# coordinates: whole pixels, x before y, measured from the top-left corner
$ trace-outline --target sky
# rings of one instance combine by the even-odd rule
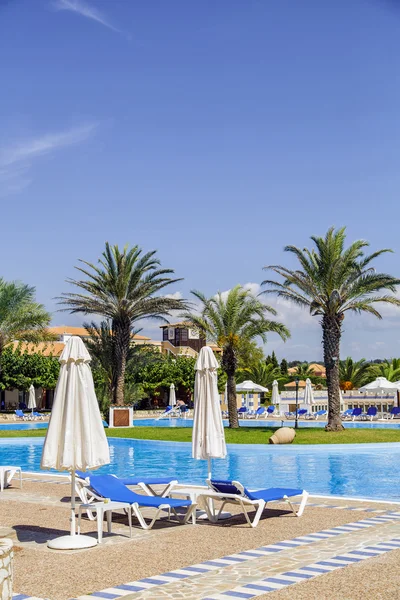
[[[370,240],[372,250],[390,246],[394,251],[375,262],[378,269],[400,277],[399,204],[400,2],[393,0],[278,0],[204,0],[193,2],[181,0],[0,0],[0,276],[36,286],[37,297],[53,314],[53,324],[80,324],[83,318],[57,312],[56,295],[73,290],[67,282],[80,258],[96,262],[106,243],[140,245],[145,251],[156,249],[163,264],[184,279],[167,291],[188,299],[192,288],[211,296],[241,283],[258,293],[268,264],[296,265],[283,249],[288,244],[310,246],[310,235],[323,235],[330,226],[346,226],[349,242],[361,238]],[[400,309],[388,307],[381,322],[370,316],[348,316],[344,323],[342,357],[369,358],[400,356]],[[272,333],[265,350],[291,360],[319,360],[323,357],[319,321],[300,309],[268,297],[293,335],[285,345]],[[158,324],[144,324],[144,332],[160,340]]]

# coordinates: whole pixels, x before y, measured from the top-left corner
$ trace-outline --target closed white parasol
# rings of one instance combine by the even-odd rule
[[[306,407],[310,407],[313,405],[314,399],[313,391],[311,381],[308,377],[306,380],[306,387],[305,387],[303,403]]]
[[[194,393],[194,417],[192,437],[192,456],[196,459],[203,459],[208,460],[209,480],[211,477],[211,458],[225,458],[227,454],[224,433],[217,382],[217,370],[219,365],[211,349],[205,345],[200,351],[195,367],[196,373]]]
[[[29,389],[29,395],[28,404],[28,408],[31,409],[32,415],[33,415],[34,410],[36,407],[35,389],[33,385],[31,385]]]
[[[55,549],[78,549],[96,545],[96,540],[88,536],[76,535],[75,512],[75,470],[86,471],[96,469],[110,462],[109,449],[95,392],[90,365],[91,358],[83,342],[79,337],[73,336],[68,341],[60,357],[61,368],[57,384],[49,426],[42,453],[41,468],[69,471],[71,475],[71,534],[48,542],[48,546]]]
[[[272,389],[271,404],[276,407],[277,411],[277,414],[280,415],[280,403],[281,399],[280,397],[278,385],[278,381],[274,380],[272,385]]]
[[[176,404],[176,400],[175,385],[172,383],[170,386],[169,401],[169,405],[173,408]]]

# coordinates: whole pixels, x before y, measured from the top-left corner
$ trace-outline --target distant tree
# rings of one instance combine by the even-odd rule
[[[236,399],[236,384],[235,379],[238,361],[238,348],[241,340],[254,340],[259,337],[265,344],[267,332],[275,332],[284,340],[290,335],[287,328],[279,322],[273,321],[268,318],[269,314],[275,315],[277,311],[263,303],[247,289],[239,285],[230,290],[226,296],[219,293],[215,296],[208,298],[198,291],[191,292],[201,304],[199,313],[189,313],[184,316],[192,322],[197,329],[205,334],[209,340],[215,342],[223,351],[221,365],[227,376],[229,424],[233,429],[239,427]]]
[[[53,335],[49,333],[48,328],[51,320],[51,316],[45,309],[43,305],[36,302],[35,297],[35,288],[19,282],[8,282],[0,277],[0,356],[7,345],[15,341],[36,342],[55,340]]]
[[[113,246],[106,242],[106,247],[97,265],[81,260],[83,267],[75,268],[86,277],[82,280],[67,280],[85,293],[64,293],[58,302],[71,313],[81,313],[87,315],[99,315],[110,322],[113,335],[116,372],[113,402],[118,405],[124,405],[125,372],[131,343],[132,334],[137,328],[137,323],[145,319],[160,319],[165,321],[172,310],[182,310],[187,307],[183,300],[161,295],[165,287],[180,280],[170,277],[174,270],[160,268],[160,262],[155,256],[155,251],[144,254],[137,245],[129,249],[127,245],[121,251],[117,244]]]
[[[283,376],[287,376],[288,372],[288,364],[286,360],[287,359],[282,359],[280,366],[280,369]]]
[[[371,264],[377,257],[390,250],[384,249],[365,256],[364,249],[370,244],[362,239],[345,248],[345,228],[335,230],[332,226],[324,237],[311,236],[315,246],[312,250],[288,246],[284,249],[296,257],[300,265],[292,269],[278,265],[273,265],[266,268],[276,273],[282,280],[267,280],[262,283],[272,288],[265,293],[273,293],[309,310],[311,316],[316,316],[321,322],[328,394],[328,418],[327,431],[343,430],[340,411],[339,365],[340,349],[343,321],[348,312],[370,314],[382,318],[375,305],[382,303],[400,306],[400,300],[394,295],[400,280],[386,273],[379,273]]]
[[[264,359],[264,353],[262,348],[258,345],[256,341],[242,337],[238,339],[237,350],[237,357],[238,369],[250,369],[257,365],[260,361]]]
[[[342,390],[349,390],[363,386],[364,384],[373,379],[370,375],[370,365],[363,359],[357,361],[353,361],[352,357],[348,357],[344,360],[340,361],[339,370],[340,386]]]
[[[395,358],[390,360],[386,359],[381,363],[372,365],[369,367],[368,372],[369,377],[367,379],[370,381],[374,380],[377,377],[384,377],[390,381],[395,382],[400,380],[400,358]]]
[[[275,367],[272,363],[266,365],[264,361],[260,361],[257,365],[253,366],[252,369],[241,371],[238,370],[237,380],[238,384],[247,379],[251,380],[255,383],[264,387],[271,389],[273,381],[277,379],[278,383],[287,379],[280,371],[279,367]]]
[[[293,378],[297,378],[301,380],[306,380],[308,377],[312,382],[315,377],[315,374],[313,370],[309,367],[308,363],[304,363],[297,365],[295,368],[295,372],[291,373],[291,377]]]
[[[173,357],[161,355],[161,360],[152,362],[139,369],[135,377],[135,381],[141,385],[146,396],[152,397],[158,393],[161,388],[168,389],[172,383],[177,387],[182,387],[188,395],[192,395],[194,390],[195,370],[195,359],[187,356],[179,356]]]
[[[115,336],[110,321],[102,321],[99,325],[94,322],[83,324],[90,337],[85,341],[92,358],[92,368],[96,391],[101,409],[106,410],[113,399],[118,373],[118,362],[115,350]],[[130,404],[143,391],[136,386],[136,377],[141,368],[160,361],[162,356],[160,352],[152,347],[135,343],[134,336],[141,330],[133,330],[126,359],[124,398],[125,403]]]
[[[276,356],[275,352],[273,350],[271,357],[272,364],[274,367],[275,368],[279,368],[279,363]]]
[[[305,361],[295,360],[293,361],[289,361],[288,363],[288,367],[290,368],[297,367],[299,365],[304,364]]]
[[[17,389],[27,391],[31,384],[36,388],[54,389],[56,385],[59,373],[60,364],[57,358],[50,356],[45,356],[41,353],[30,353],[23,351],[18,346],[15,350],[9,346],[3,352],[0,357],[0,390],[8,390]]]

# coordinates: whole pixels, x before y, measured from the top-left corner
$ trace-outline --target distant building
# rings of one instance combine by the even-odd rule
[[[171,324],[166,324],[161,326],[162,331],[161,352],[164,354],[191,356],[196,358],[202,347],[206,345],[206,341],[205,336],[200,333],[190,322],[179,322]],[[222,351],[216,344],[208,344],[215,353],[220,354]]]

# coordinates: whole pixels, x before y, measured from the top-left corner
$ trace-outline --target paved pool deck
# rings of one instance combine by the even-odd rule
[[[256,529],[249,529],[240,515],[216,525],[204,522],[197,525],[180,526],[163,519],[154,530],[144,531],[135,525],[132,539],[127,537],[128,529],[125,516],[115,516],[112,536],[105,535],[103,544],[89,550],[62,553],[49,550],[46,544],[48,539],[66,533],[68,527],[69,485],[65,478],[24,474],[23,490],[13,486],[0,495],[0,535],[12,537],[15,543],[15,600],[38,598],[53,600],[96,600],[193,599],[224,600],[242,598],[316,598],[322,599],[399,598],[400,577],[397,565],[400,553],[400,505],[328,498],[312,498],[302,518],[295,518],[282,504],[271,504]],[[94,536],[94,522],[84,520],[82,530]]]

